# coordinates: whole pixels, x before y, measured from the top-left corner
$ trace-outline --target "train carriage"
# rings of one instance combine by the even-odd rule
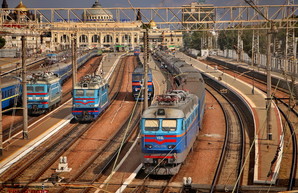
[[[17,77],[10,76],[6,76],[1,78],[1,82],[2,100],[2,109],[6,109],[12,107],[18,103],[20,99],[22,91],[21,83],[21,79],[20,79]]]
[[[138,47],[137,46],[134,50],[134,56],[139,56],[140,55],[141,49]]]
[[[202,119],[204,114],[205,102],[205,90],[204,81],[200,72],[191,66],[184,62],[164,53],[159,53],[162,57],[166,57],[161,60],[169,67],[169,71],[175,78],[175,85],[177,89],[163,95],[157,96],[155,104],[153,104],[143,113],[140,125],[142,137],[142,147],[144,170],[146,174],[161,175],[173,175],[177,174],[181,166],[193,145],[202,123]]]
[[[37,74],[33,74],[29,80],[27,86],[28,113],[31,115],[36,115],[44,113],[49,111],[55,107],[60,103],[62,98],[62,94],[60,82],[59,83],[60,79],[57,74],[51,73],[41,73]]]
[[[140,94],[144,80],[144,71],[143,66],[137,66],[134,70],[132,74],[132,93],[135,100],[144,100],[144,94],[141,92]],[[152,75],[152,70],[150,69],[148,69],[148,90],[148,99],[150,100],[153,95],[154,89]]]
[[[72,113],[76,120],[81,121],[93,121],[109,106],[108,89],[108,85],[106,81],[98,75],[95,76],[87,75],[76,85],[73,91],[73,104]]]

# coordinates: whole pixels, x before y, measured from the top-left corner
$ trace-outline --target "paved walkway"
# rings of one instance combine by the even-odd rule
[[[255,134],[255,155],[254,178],[254,183],[271,184],[275,184],[278,174],[280,166],[282,156],[283,146],[283,141],[281,117],[273,101],[271,105],[272,113],[272,140],[267,140],[267,130],[266,123],[267,119],[266,100],[265,101],[266,96],[264,93],[257,89],[256,88],[254,94],[252,94],[252,86],[236,78],[224,73],[205,64],[182,53],[178,52],[175,56],[182,59],[191,64],[210,77],[218,80],[220,76],[222,82],[239,94],[241,95],[250,106],[254,116]]]

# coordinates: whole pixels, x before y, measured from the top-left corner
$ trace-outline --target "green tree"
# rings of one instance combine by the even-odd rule
[[[0,49],[4,47],[6,42],[6,40],[2,37],[0,35]]]

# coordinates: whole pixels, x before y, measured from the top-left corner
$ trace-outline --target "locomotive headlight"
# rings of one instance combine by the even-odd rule
[[[145,145],[145,148],[150,149],[152,148],[152,145]]]
[[[168,149],[174,149],[176,146],[177,145],[168,145]]]

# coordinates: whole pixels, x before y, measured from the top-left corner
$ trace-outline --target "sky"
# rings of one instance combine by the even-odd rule
[[[25,5],[29,8],[90,8],[95,1],[96,0],[22,0],[24,5]],[[130,0],[134,7],[175,7],[191,3],[197,0],[138,0]],[[245,0],[204,0],[209,4],[213,4],[216,6],[223,6],[242,5],[246,5]],[[99,0],[102,6],[106,8],[115,7],[129,7],[128,0]],[[260,4],[267,5],[265,4],[272,5],[277,5],[284,4],[287,0],[258,0]],[[7,0],[9,8],[14,8],[19,4],[20,0]],[[0,0],[1,5],[3,0]]]

